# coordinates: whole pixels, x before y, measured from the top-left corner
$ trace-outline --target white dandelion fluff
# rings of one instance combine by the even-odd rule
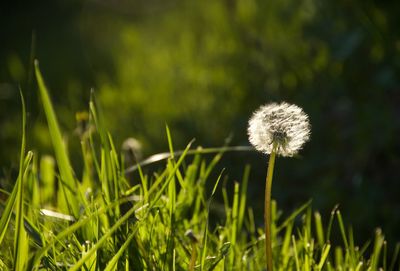
[[[301,149],[305,142],[309,140],[310,136],[310,126],[309,119],[306,113],[298,106],[282,102],[281,104],[273,103],[261,106],[253,115],[249,120],[248,133],[250,143],[259,151],[269,154],[274,150],[277,155],[286,156],[293,156]]]

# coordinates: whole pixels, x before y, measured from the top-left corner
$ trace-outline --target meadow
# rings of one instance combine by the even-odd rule
[[[243,177],[240,182],[224,181],[225,171],[216,172],[216,167],[224,154],[236,147],[222,146],[218,148],[192,148],[190,142],[183,151],[175,151],[172,134],[167,126],[165,132],[170,151],[160,169],[145,173],[146,161],[126,170],[124,155],[117,152],[111,135],[104,126],[93,94],[90,102],[87,117],[81,136],[82,164],[79,170],[72,168],[67,149],[42,75],[36,62],[35,72],[41,100],[46,117],[55,157],[38,155],[26,146],[26,116],[24,98],[21,94],[22,110],[21,146],[19,172],[12,191],[1,190],[0,249],[0,269],[5,270],[229,270],[266,270],[264,227],[255,216],[247,196],[247,188],[249,184],[250,167],[243,160]],[[274,270],[400,270],[399,252],[400,246],[387,242],[381,230],[377,229],[371,240],[361,244],[355,243],[356,230],[343,221],[341,212],[347,212],[333,206],[331,214],[321,214],[312,208],[311,200],[289,213],[283,213],[276,202],[272,200],[271,215],[271,237]],[[223,202],[216,201],[216,195],[221,195]],[[212,153],[214,157],[210,159],[204,155]],[[79,177],[75,172],[82,172]]]

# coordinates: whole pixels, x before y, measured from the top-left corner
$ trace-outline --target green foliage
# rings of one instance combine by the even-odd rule
[[[74,181],[74,193],[70,193],[61,200],[56,197],[69,189],[64,174],[75,179],[72,168],[68,166],[68,155],[60,136],[61,132],[56,122],[46,88],[40,78],[40,91],[49,121],[54,148],[60,148],[55,158],[59,174],[51,173],[52,167],[40,166],[39,173],[37,154],[31,152],[25,153],[25,132],[23,127],[20,169],[15,187],[11,193],[1,192],[8,196],[8,200],[1,203],[3,210],[1,215],[0,264],[1,269],[29,270],[129,270],[133,268],[141,270],[188,270],[191,261],[193,270],[261,270],[265,267],[263,230],[255,222],[252,209],[245,203],[250,169],[245,167],[242,183],[225,182],[223,186],[219,185],[223,172],[214,180],[211,174],[226,148],[222,147],[209,163],[202,154],[202,150],[191,150],[191,143],[180,153],[174,152],[171,133],[167,127],[167,136],[170,152],[164,168],[154,172],[150,175],[144,175],[140,166],[135,168],[133,179],[129,179],[122,165],[124,160],[116,153],[111,137],[101,125],[101,117],[96,110],[95,101],[91,100],[89,122],[98,129],[88,131],[82,139],[83,148],[84,170],[82,180]],[[272,209],[272,240],[275,270],[379,270],[397,270],[400,266],[398,258],[399,244],[395,250],[393,256],[388,255],[387,243],[379,229],[371,245],[367,244],[360,248],[355,245],[352,228],[346,229],[339,211],[334,208],[326,229],[318,211],[313,214],[310,201],[285,218],[273,202]],[[221,205],[212,198],[221,191],[225,202]],[[41,169],[46,179],[56,178],[60,185],[55,186],[51,180],[42,181]],[[228,192],[233,185],[233,196]],[[42,77],[37,66],[37,76]],[[77,205],[78,209],[65,207]]]

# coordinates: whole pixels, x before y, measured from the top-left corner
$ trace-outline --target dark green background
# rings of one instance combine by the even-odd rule
[[[118,147],[126,137],[134,136],[143,143],[145,156],[166,150],[165,122],[170,126],[176,148],[182,148],[193,138],[201,146],[221,146],[229,135],[234,145],[248,145],[246,129],[249,116],[259,105],[273,101],[287,101],[299,105],[309,114],[312,125],[312,137],[298,159],[278,158],[273,193],[280,206],[289,210],[313,197],[315,207],[323,211],[325,218],[336,203],[340,203],[346,221],[353,224],[361,242],[370,237],[376,227],[381,226],[392,242],[400,239],[400,169],[400,97],[399,80],[400,52],[400,4],[395,1],[340,1],[294,0],[272,1],[257,0],[151,1],[73,1],[3,1],[0,5],[0,160],[3,179],[11,176],[18,160],[20,135],[21,109],[18,88],[22,89],[28,103],[29,149],[40,150],[39,154],[52,152],[32,70],[32,59],[37,58],[51,93],[60,122],[70,146],[75,166],[79,172],[79,141],[75,133],[75,112],[86,110],[92,87],[100,103],[109,127]],[[249,193],[254,207],[261,215],[266,157],[255,152],[228,154],[220,165],[227,168],[230,180],[240,179],[246,161],[252,165]]]

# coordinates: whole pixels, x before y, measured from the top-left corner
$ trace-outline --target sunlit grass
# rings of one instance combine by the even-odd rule
[[[223,171],[217,173],[215,167],[228,148],[212,149],[207,151],[216,153],[210,162],[204,156],[204,149],[193,149],[190,144],[182,151],[175,151],[171,134],[167,127],[166,134],[170,151],[163,168],[145,175],[141,168],[151,161],[131,168],[132,178],[127,178],[123,156],[117,152],[111,137],[105,130],[93,98],[89,107],[88,129],[81,136],[83,164],[81,177],[77,176],[71,166],[59,126],[40,72],[36,65],[36,75],[55,153],[55,165],[51,158],[25,150],[25,117],[22,122],[22,142],[19,174],[12,192],[1,191],[6,201],[1,201],[0,238],[0,270],[23,270],[265,270],[265,237],[263,227],[248,204],[247,187],[250,180],[250,167],[243,164],[243,179],[239,182],[227,182],[224,186],[220,180],[225,176]],[[398,258],[400,246],[396,246],[392,254],[381,231],[377,230],[373,240],[362,246],[356,246],[352,228],[346,227],[339,210],[335,208],[327,218],[323,219],[317,211],[313,211],[310,202],[304,204],[290,214],[282,214],[272,200],[271,235],[275,270],[385,270],[400,270]],[[222,194],[223,204],[218,203],[214,198]],[[210,214],[217,218],[211,221]]]

